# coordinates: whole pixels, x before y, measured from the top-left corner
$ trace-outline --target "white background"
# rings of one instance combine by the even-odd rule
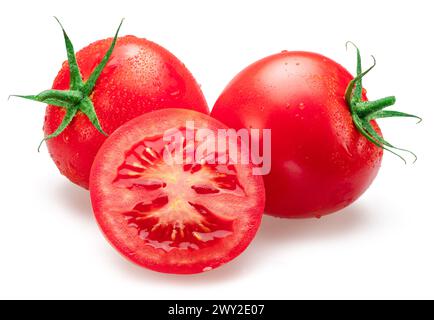
[[[79,1],[0,1],[1,48],[0,53],[0,153],[0,298],[54,298],[227,299],[355,298],[434,298],[433,122],[434,46],[431,1],[261,1]],[[120,33],[145,37],[166,47],[183,61],[199,81],[211,107],[229,80],[241,69],[258,59],[285,49],[315,51],[333,58],[353,72],[355,67],[354,51],[345,52],[345,41],[352,40],[361,48],[366,66],[370,61],[370,54],[375,54],[379,65],[366,79],[364,84],[371,99],[393,94],[397,95],[399,109],[423,116],[424,122],[418,125],[412,120],[384,120],[381,125],[387,138],[397,144],[411,148],[420,156],[416,165],[405,165],[397,158],[386,154],[380,175],[366,194],[354,205],[338,214],[320,220],[294,221],[265,217],[257,237],[247,251],[238,259],[213,272],[192,276],[163,275],[142,269],[124,260],[106,242],[95,223],[87,192],[71,184],[58,173],[45,148],[38,155],[36,148],[42,136],[44,105],[8,98],[11,93],[34,93],[49,88],[66,55],[61,33],[52,15],[61,18],[77,50],[98,39],[112,36],[121,18],[127,18]]]

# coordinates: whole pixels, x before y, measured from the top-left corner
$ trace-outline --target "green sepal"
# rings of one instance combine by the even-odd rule
[[[393,149],[411,154],[414,158],[414,162],[418,161],[417,160],[417,155],[411,151],[406,149],[396,147],[392,145],[388,142],[379,134],[378,134],[372,126],[370,122],[372,120],[366,121],[368,120],[363,120],[362,123],[366,131],[377,141],[383,146],[383,148],[401,158],[405,163],[407,163],[406,159],[397,153],[391,150],[387,150],[384,146]]]
[[[29,100],[40,102],[51,105],[64,108],[66,109],[66,113],[60,125],[53,133],[46,136],[42,141],[38,148],[38,152],[43,142],[56,137],[60,135],[71,122],[79,111],[86,115],[96,129],[102,134],[107,136],[102,127],[95,111],[94,105],[89,97],[93,92],[95,85],[103,70],[107,64],[114,50],[118,37],[119,32],[124,20],[123,18],[117,29],[114,37],[109,48],[100,63],[95,68],[86,82],[84,83],[79,69],[73,45],[70,39],[58,18],[54,17],[59,24],[62,30],[67,54],[70,77],[70,90],[47,90],[42,92],[37,95],[12,95],[9,97],[17,97]]]
[[[63,107],[69,107],[73,105],[77,104],[82,100],[83,96],[80,91],[73,91],[51,90],[47,90],[42,92],[37,95],[11,95],[11,97],[17,97],[47,104],[52,105]]]
[[[43,143],[44,142],[48,140],[56,137],[59,136],[72,121],[74,118],[79,108],[74,106],[66,109],[66,113],[61,123],[54,133],[51,134],[46,136],[41,142],[38,147],[38,153]]]
[[[70,89],[72,90],[76,90],[80,89],[83,84],[82,77],[78,66],[74,49],[73,45],[68,36],[63,26],[57,17],[54,17],[59,24],[62,30],[64,37],[65,44],[66,48],[69,67],[70,75]]]
[[[363,101],[363,89],[362,80],[376,65],[376,59],[372,56],[374,63],[370,68],[363,72],[362,71],[361,58],[360,51],[354,43],[348,41],[347,46],[348,49],[348,44],[352,44],[356,48],[357,54],[357,72],[356,76],[349,84],[345,94],[345,98],[350,110],[353,120],[353,122],[360,133],[367,139],[378,147],[390,152],[402,159],[406,163],[405,158],[396,151],[406,152],[412,155],[417,161],[417,156],[409,150],[396,147],[388,142],[376,132],[371,122],[373,120],[394,117],[408,117],[415,118],[422,121],[421,117],[397,111],[383,110],[395,104],[396,98],[392,96],[376,100],[377,101]]]
[[[369,141],[378,147],[384,150],[386,150],[397,156],[403,160],[406,164],[406,162],[405,158],[400,155],[392,150],[388,148],[380,141],[375,138],[375,136],[379,137],[379,136],[375,131],[375,130],[370,123],[367,123],[361,119],[356,115],[353,117],[353,121],[355,125],[359,132],[361,132],[366,138]],[[375,132],[375,135],[372,135],[372,132]]]
[[[355,100],[352,101],[358,102],[362,100],[362,95],[363,89],[362,85],[361,80],[365,74],[366,75],[373,67],[372,66],[370,70],[369,68],[364,74],[362,71],[361,56],[359,48],[353,43],[354,42],[349,41],[346,44],[346,48],[348,51],[348,46],[349,44],[353,45],[356,49],[357,55],[357,70],[356,68],[357,75],[350,83],[349,87],[350,86],[355,89],[349,92],[352,96],[346,96],[347,101],[351,100],[351,98]],[[374,60],[374,67],[375,65],[375,58]],[[347,93],[348,95],[348,90],[347,89]]]
[[[382,110],[369,115],[369,117],[368,118],[372,120],[374,119],[378,119],[395,117],[399,117],[414,118],[418,120],[417,124],[418,123],[422,122],[422,118],[421,118],[418,116],[410,114],[397,111],[387,110]]]
[[[89,119],[96,129],[102,134],[108,137],[108,133],[107,135],[102,128],[97,116],[96,115],[94,107],[92,101],[87,96],[86,98],[82,100],[79,106],[79,110],[85,114]]]
[[[114,49],[118,36],[118,34],[123,23],[124,19],[122,19],[111,44],[108,50],[102,60],[96,68],[95,68],[85,84],[84,83],[83,92],[85,96],[86,96],[90,95],[93,90],[96,83],[103,70],[108,62],[111,55]]]

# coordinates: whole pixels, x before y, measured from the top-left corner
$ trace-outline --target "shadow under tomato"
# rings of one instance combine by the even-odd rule
[[[59,185],[52,189],[55,193],[56,199],[64,203],[67,207],[71,209],[75,212],[80,216],[84,218],[88,218],[89,220],[93,220],[93,211],[90,198],[89,191],[75,185],[66,181],[62,181]]]
[[[295,220],[291,219],[281,219],[265,215],[257,235],[251,245],[236,259],[217,269],[204,273],[192,275],[173,275],[159,273],[142,268],[130,262],[121,256],[107,243],[108,250],[104,254],[108,254],[108,263],[114,268],[118,268],[129,277],[145,283],[156,282],[182,286],[208,286],[213,283],[217,284],[235,279],[243,275],[254,274],[256,270],[264,264],[269,263],[267,256],[274,250],[280,250],[278,246],[283,245],[287,248],[301,242],[340,237],[369,225],[369,217],[364,213],[368,210],[361,203],[357,203],[335,214],[318,219]],[[93,219],[93,212],[88,191],[67,182],[63,182],[53,189],[57,198],[84,219],[88,219],[90,223],[95,223]],[[286,254],[291,254],[289,249]]]
[[[131,263],[114,252],[110,258],[110,263],[114,266],[119,267],[121,271],[127,274],[137,281],[141,281],[145,283],[156,282],[182,286],[209,286],[213,284],[220,284],[237,278],[243,275],[255,274],[256,270],[264,264],[269,263],[267,256],[271,250],[280,250],[278,246],[283,244],[287,249],[288,244],[295,245],[300,242],[318,239],[324,239],[342,236],[348,233],[352,233],[357,229],[366,227],[369,223],[368,217],[364,213],[364,209],[362,205],[356,204],[333,215],[327,216],[321,219],[299,220],[280,219],[268,216],[264,216],[262,224],[257,236],[247,250],[234,260],[219,268],[209,272],[193,275],[172,275],[159,273],[144,269]],[[286,254],[291,254],[289,249]]]
[[[110,264],[114,267],[118,267],[121,271],[129,276],[136,281],[147,283],[151,282],[182,286],[208,286],[214,284],[220,284],[223,282],[238,278],[243,274],[249,273],[253,271],[251,264],[257,253],[254,248],[250,248],[234,260],[214,270],[198,274],[187,275],[167,274],[155,272],[141,267],[130,262],[126,259],[122,257],[114,251],[110,258]]]
[[[254,248],[251,247],[235,260],[215,270],[204,273],[192,275],[172,275],[159,273],[142,268],[130,262],[119,254],[107,243],[108,250],[104,254],[109,254],[108,260],[111,266],[119,268],[123,272],[139,281],[156,282],[168,282],[173,284],[186,285],[217,282],[216,283],[238,277],[242,273],[248,272],[250,261],[255,255]],[[93,211],[88,191],[66,181],[63,181],[51,189],[57,200],[72,210],[79,217],[87,220],[91,223],[95,223],[93,216]]]
[[[368,210],[361,203],[357,203],[334,214],[322,217],[321,219],[285,219],[273,217],[265,215],[262,222],[261,227],[257,236],[259,246],[263,246],[276,245],[283,241],[288,242],[292,241],[296,242],[311,239],[327,238],[341,236],[347,233],[352,233],[357,229],[365,227],[369,224],[369,217],[365,214]]]

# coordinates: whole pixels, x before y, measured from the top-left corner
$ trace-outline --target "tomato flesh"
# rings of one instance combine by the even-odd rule
[[[197,273],[213,269],[236,257],[246,248],[253,238],[259,226],[265,203],[265,193],[261,176],[252,176],[252,166],[229,163],[212,163],[204,158],[190,163],[168,162],[164,155],[170,155],[172,161],[177,155],[163,138],[163,133],[174,128],[184,133],[185,120],[194,120],[196,125],[214,131],[226,127],[214,119],[196,112],[178,109],[169,109],[149,113],[133,120],[120,128],[106,141],[100,151],[93,166],[91,178],[91,196],[96,218],[109,241],[124,255],[137,264],[158,271],[172,273]]]

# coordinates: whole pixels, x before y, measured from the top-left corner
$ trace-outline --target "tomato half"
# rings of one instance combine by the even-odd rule
[[[267,198],[266,213],[280,217],[301,218],[318,217],[340,210],[357,200],[371,184],[379,171],[383,150],[372,143],[356,129],[345,96],[347,87],[353,78],[347,70],[337,63],[319,54],[304,52],[283,52],[263,59],[251,65],[237,75],[221,94],[212,111],[212,116],[233,128],[268,128],[272,130],[272,160],[271,173],[264,177]],[[381,133],[376,122],[372,120],[371,124],[380,137]]]
[[[130,260],[144,267],[160,272],[186,274],[197,273],[213,269],[231,260],[240,254],[251,242],[259,226],[265,204],[265,194],[262,177],[252,175],[253,165],[227,161],[214,162],[207,157],[188,162],[166,161],[174,159],[176,151],[165,139],[165,133],[176,130],[186,137],[186,121],[194,121],[195,128],[206,129],[213,133],[227,126],[206,115],[192,111],[180,109],[168,109],[149,113],[139,117],[123,125],[108,138],[99,151],[92,168],[90,183],[90,190],[95,216],[103,232],[116,249]],[[196,152],[200,145],[196,136],[195,143],[187,143],[185,139],[178,143],[182,150],[193,145]],[[242,153],[241,141],[229,142],[229,146]],[[226,158],[226,153],[219,151],[219,159]]]

